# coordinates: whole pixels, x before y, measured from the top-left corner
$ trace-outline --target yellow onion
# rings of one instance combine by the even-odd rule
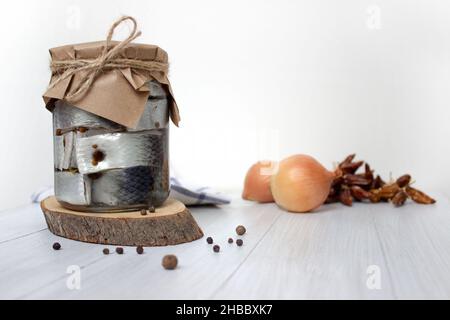
[[[242,195],[242,198],[248,200],[261,202],[261,203],[274,201],[270,188],[270,182],[273,171],[277,163],[270,161],[259,161],[251,166],[246,175],[244,183],[244,187]]]
[[[295,155],[282,160],[279,164],[278,171],[271,177],[271,189],[275,202],[283,209],[293,212],[308,212],[314,210],[324,203],[329,193],[332,181],[335,175],[322,166],[317,160],[307,155]]]

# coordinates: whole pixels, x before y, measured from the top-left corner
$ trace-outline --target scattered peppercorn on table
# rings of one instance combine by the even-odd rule
[[[313,214],[294,214],[283,211],[274,204],[259,204],[241,200],[237,193],[230,206],[216,207],[193,207],[191,212],[206,236],[198,240],[174,246],[136,248],[122,245],[123,254],[118,254],[115,246],[89,244],[58,237],[49,232],[38,204],[27,205],[17,209],[0,212],[0,298],[5,299],[117,299],[316,299],[367,299],[450,298],[450,278],[448,272],[450,265],[450,194],[434,193],[437,203],[429,206],[407,203],[398,209],[387,203],[370,204],[356,203],[350,208],[337,203],[323,206]],[[173,254],[178,262],[173,261],[164,268],[162,264],[163,257]],[[246,232],[238,236],[236,229],[238,225],[245,226]],[[52,248],[55,242],[60,244],[59,251]],[[219,245],[220,251],[214,252],[213,245]],[[212,244],[207,243],[207,237],[214,239]],[[241,239],[243,244],[239,247],[236,240]],[[102,252],[108,248],[108,255]]]

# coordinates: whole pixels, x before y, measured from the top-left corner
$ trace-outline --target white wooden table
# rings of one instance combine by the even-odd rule
[[[35,204],[0,213],[0,299],[92,299],[96,298],[151,299],[293,299],[313,298],[344,299],[450,298],[450,206],[448,197],[441,194],[436,205],[428,206],[410,204],[395,209],[389,204],[357,204],[351,208],[336,204],[324,206],[319,212],[312,214],[293,214],[282,211],[273,204],[256,204],[236,198],[230,206],[190,208],[206,236],[195,242],[169,247],[145,248],[144,255],[138,255],[134,248],[125,247],[125,254],[102,255],[103,246],[77,242],[54,236],[48,230],[39,206]],[[172,272],[161,268],[161,258],[168,253],[177,254],[180,266]],[[247,227],[242,248],[226,242],[228,237],[237,238],[234,229],[239,223]],[[68,278],[73,279],[74,274],[67,273],[68,266],[80,267],[80,290],[67,285]],[[214,253],[204,239],[210,235],[221,247],[221,253]],[[56,240],[62,244],[61,251],[54,251],[51,246]],[[108,246],[113,253],[114,246]]]

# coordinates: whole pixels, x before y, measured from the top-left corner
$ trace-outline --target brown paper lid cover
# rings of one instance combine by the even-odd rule
[[[84,110],[131,128],[135,127],[143,112],[148,98],[151,93],[148,85],[148,81],[155,80],[159,82],[165,87],[168,94],[170,118],[177,127],[180,120],[178,109],[169,80],[166,72],[144,70],[127,67],[128,68],[106,69],[101,71],[87,92],[80,98],[75,101],[71,101],[65,98],[71,87],[79,84],[83,77],[83,71],[76,73],[72,76],[58,83],[44,93],[43,98],[48,109],[52,111],[55,100],[65,100],[69,103]],[[65,45],[49,49],[52,60],[62,61],[67,60],[93,60],[99,57],[102,53],[106,44],[104,41]],[[155,45],[135,43],[129,43],[117,54],[116,58],[131,59],[143,61],[153,61],[168,65],[168,57],[167,52]],[[110,41],[108,50],[120,43],[117,41]],[[54,81],[57,75],[53,74],[50,83]]]

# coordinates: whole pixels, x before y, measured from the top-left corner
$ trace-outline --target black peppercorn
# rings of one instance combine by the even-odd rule
[[[110,252],[108,248],[104,248],[103,250],[103,254],[108,255]]]
[[[61,249],[61,245],[57,242],[56,241],[53,245],[53,249],[56,250],[60,250]]]
[[[155,207],[154,206],[150,206],[149,208],[149,212],[151,213],[155,213]]]
[[[228,243],[231,243],[229,244],[233,243],[233,239],[232,238],[228,238]]]
[[[242,236],[244,233],[245,235],[246,229],[244,226],[240,225],[236,227],[236,233],[240,236]]]
[[[216,252],[216,253],[220,251],[220,246],[218,245],[214,245],[213,247],[213,251]]]
[[[242,246],[243,244],[243,240],[242,239],[238,239],[237,238],[236,243],[238,246]]]
[[[119,254],[123,254],[124,253],[124,249],[121,247],[117,247],[116,249],[116,253]]]
[[[144,250],[143,246],[139,245],[138,247],[137,245],[136,252],[139,254],[143,254]]]
[[[144,216],[145,215],[147,215],[147,210],[146,209],[142,209],[140,212],[140,214]]]
[[[92,162],[94,166],[105,159],[105,153],[100,150],[96,149],[95,150],[92,154],[92,159],[91,163]],[[95,163],[97,164],[94,164]]]
[[[207,237],[206,241],[207,241],[208,244],[212,244],[213,242],[213,241],[212,237]]]
[[[167,255],[163,257],[162,264],[163,267],[168,270],[172,270],[176,268],[178,263],[177,257],[174,255]]]

